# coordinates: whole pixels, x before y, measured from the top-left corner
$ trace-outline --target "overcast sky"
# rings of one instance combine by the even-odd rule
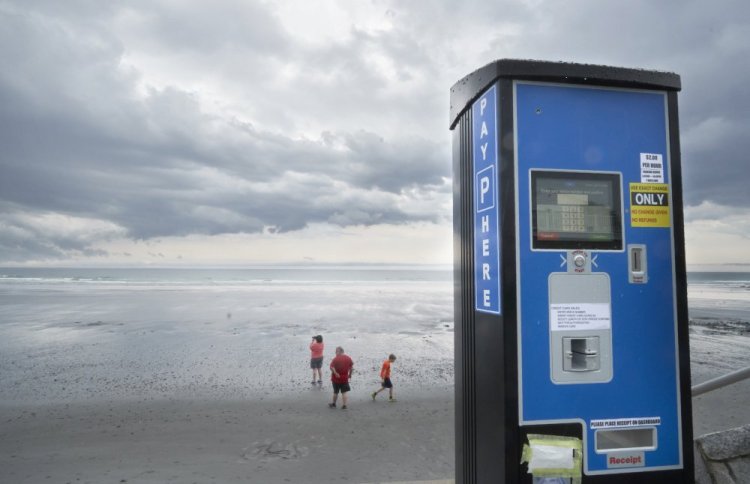
[[[463,76],[497,58],[530,58],[656,69],[680,73],[684,90],[679,94],[688,263],[750,263],[750,166],[750,4],[742,0],[518,1],[230,1],[148,0],[131,2],[0,0],[0,265],[179,265],[325,262],[451,264],[451,136],[448,127],[449,87]]]

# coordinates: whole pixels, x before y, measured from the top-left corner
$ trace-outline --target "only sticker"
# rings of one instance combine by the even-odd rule
[[[636,227],[670,227],[669,192],[668,184],[654,183],[630,183],[630,204],[631,226]]]

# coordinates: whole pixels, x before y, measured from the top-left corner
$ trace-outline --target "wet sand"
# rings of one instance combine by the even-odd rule
[[[28,354],[22,360],[18,354],[5,363],[16,365],[0,383],[0,482],[17,483],[124,483],[213,483],[369,483],[453,478],[454,468],[454,405],[452,388],[453,370],[446,355],[432,359],[425,357],[435,350],[430,338],[421,333],[394,340],[403,356],[394,371],[398,402],[391,404],[382,399],[373,403],[368,395],[376,386],[378,359],[359,357],[349,410],[327,408],[331,385],[311,386],[302,362],[287,361],[290,355],[281,355],[282,365],[269,368],[266,360],[253,369],[254,358],[245,359],[241,368],[220,371],[221,354],[201,355],[194,374],[204,375],[198,380],[189,378],[196,356],[169,370],[162,368],[151,375],[138,359],[100,358],[96,366],[67,368],[61,354]],[[747,322],[732,319],[716,320],[695,318],[690,327],[693,384],[699,383],[750,364],[750,337]],[[694,432],[696,436],[750,423],[750,382],[746,381],[693,399]],[[357,354],[366,354],[374,339],[362,335],[350,338],[347,345]],[[268,371],[289,372],[296,368],[294,378],[269,378]],[[239,351],[239,347],[225,346],[225,357]],[[441,338],[449,337],[447,325]]]

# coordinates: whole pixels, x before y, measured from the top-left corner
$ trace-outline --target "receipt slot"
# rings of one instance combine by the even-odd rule
[[[619,483],[693,482],[692,432],[682,203],[677,111],[680,77],[671,73],[575,64],[500,59],[461,79],[451,90],[450,126],[453,131],[456,409],[456,479],[458,483],[529,482],[555,476],[568,481]]]

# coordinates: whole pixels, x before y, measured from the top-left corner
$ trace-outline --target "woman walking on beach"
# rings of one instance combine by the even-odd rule
[[[309,346],[311,353],[310,366],[312,370],[312,384],[316,384],[316,371],[317,373],[317,384],[322,384],[322,369],[324,347],[322,335],[317,335],[312,337],[312,341]]]

